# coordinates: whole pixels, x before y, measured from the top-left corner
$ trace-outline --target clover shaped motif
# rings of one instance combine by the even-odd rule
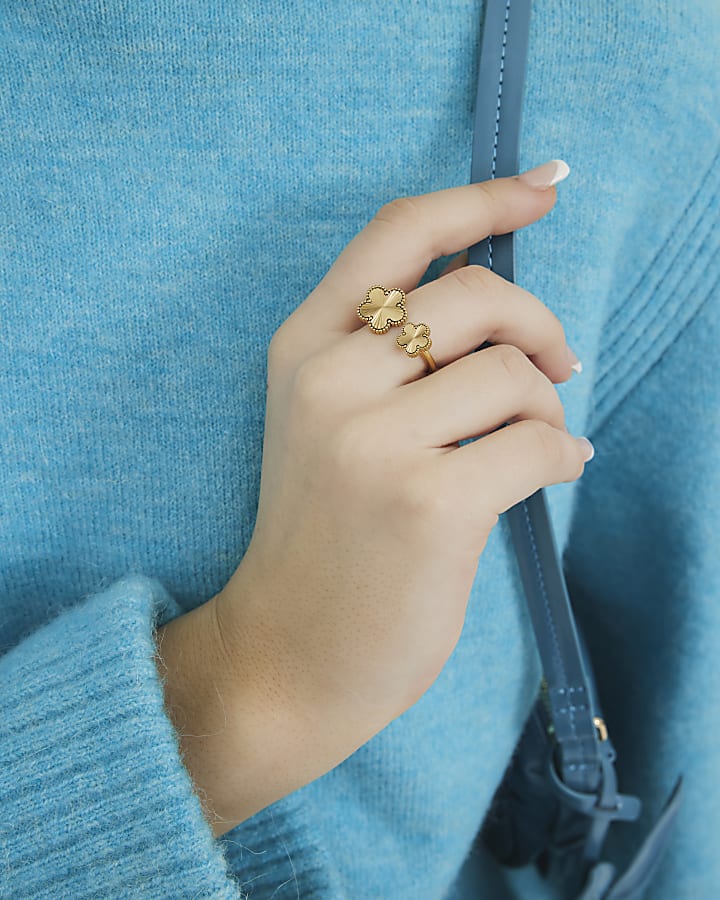
[[[432,344],[429,326],[423,323],[416,325],[411,322],[407,322],[403,327],[402,331],[396,341],[399,346],[405,349],[408,354],[413,357],[418,355],[421,351],[429,349]]]
[[[407,314],[405,307],[405,293],[399,289],[385,290],[383,286],[375,285],[368,290],[365,301],[358,306],[358,316],[369,325],[372,331],[379,334],[385,332],[394,325],[400,325],[406,320]]]

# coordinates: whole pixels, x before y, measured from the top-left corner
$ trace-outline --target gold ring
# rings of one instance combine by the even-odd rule
[[[429,350],[432,344],[429,325],[423,323],[415,324],[407,320],[396,342],[409,356],[415,357],[421,354],[430,372],[437,371],[437,365]]]
[[[366,322],[372,331],[378,334],[388,331],[390,327],[404,323],[407,317],[405,305],[405,293],[400,289],[394,289],[386,290],[382,285],[374,285],[367,291],[365,299],[357,308],[357,313],[362,321]]]
[[[402,331],[396,342],[411,357],[422,355],[430,373],[437,370],[437,365],[429,350],[432,344],[429,325],[423,323],[415,324],[407,321],[407,312],[405,306],[405,293],[400,289],[386,289],[381,285],[375,285],[368,289],[364,301],[359,304],[357,311],[359,318],[367,324],[374,333],[383,334],[395,325],[403,325]]]

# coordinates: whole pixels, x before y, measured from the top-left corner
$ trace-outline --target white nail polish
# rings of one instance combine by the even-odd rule
[[[551,160],[536,167],[521,173],[517,178],[522,182],[535,189],[544,190],[556,185],[567,177],[570,171],[569,166],[563,160],[558,159]]]
[[[577,356],[571,348],[566,344],[566,349],[568,360],[570,364],[572,369],[579,374],[581,373],[583,368],[581,362]]]
[[[595,453],[595,449],[593,445],[586,436],[575,437],[585,451],[584,462],[590,461],[594,457]]]

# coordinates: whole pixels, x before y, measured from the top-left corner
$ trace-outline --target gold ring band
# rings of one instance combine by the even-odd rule
[[[429,325],[423,323],[415,324],[407,320],[407,313],[405,305],[405,293],[400,289],[386,289],[381,285],[375,285],[368,289],[364,300],[357,308],[357,313],[360,319],[367,324],[374,333],[383,334],[395,325],[403,325],[402,332],[395,342],[411,357],[422,355],[429,372],[435,372],[438,367],[429,350],[432,344]]]

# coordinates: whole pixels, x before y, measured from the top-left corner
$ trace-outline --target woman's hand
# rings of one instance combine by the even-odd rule
[[[389,202],[345,249],[320,284],[276,332],[270,346],[267,418],[257,523],[247,553],[225,588],[216,597],[157,629],[158,666],[163,678],[166,706],[180,737],[182,756],[216,836],[334,767],[410,706],[431,686],[459,639],[479,557],[500,514],[543,486],[580,477],[587,449],[565,431],[563,409],[553,384],[572,376],[562,324],[537,298],[481,267],[452,265],[437,281],[415,288],[433,258],[463,250],[486,236],[518,229],[542,217],[555,203],[555,189],[534,189],[521,175]],[[429,324],[438,370],[427,376],[423,357],[410,358],[396,343],[399,327],[377,335],[356,314],[369,286],[404,289],[409,322]],[[478,440],[458,447],[459,440],[480,435]],[[487,339],[495,345],[473,354]]]
[[[259,717],[265,713],[268,740],[286,741],[301,758],[281,790],[293,789],[332,768],[410,706],[432,685],[458,642],[479,557],[500,514],[541,487],[579,478],[588,449],[566,431],[563,409],[553,382],[566,381],[573,374],[562,325],[539,299],[480,266],[462,266],[416,289],[431,259],[463,250],[488,235],[519,229],[546,214],[555,203],[555,188],[536,189],[514,176],[387,203],[344,250],[320,284],[275,333],[269,351],[268,397],[261,488],[256,526],[247,553],[226,587],[213,601],[228,662]],[[405,290],[408,321],[430,325],[437,371],[428,375],[422,357],[410,358],[396,343],[399,327],[376,335],[356,313],[370,285]],[[479,435],[480,440],[458,447],[459,440]],[[487,339],[496,346],[473,353]]]

